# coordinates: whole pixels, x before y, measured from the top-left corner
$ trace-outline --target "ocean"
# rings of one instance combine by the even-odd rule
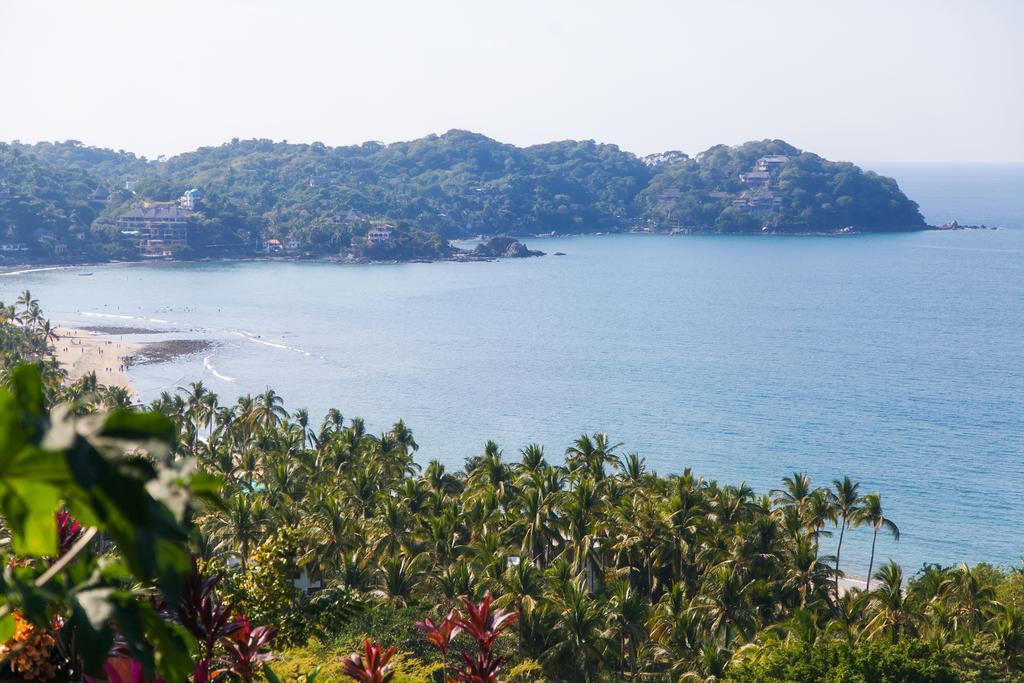
[[[116,265],[30,272],[0,277],[0,300],[9,301],[28,287],[52,319],[66,325],[125,325],[166,330],[166,334],[125,337],[136,341],[170,338],[213,340],[215,347],[198,355],[132,368],[131,377],[143,400],[199,379],[227,401],[274,386],[290,409],[308,407],[316,420],[331,406],[381,432],[401,417],[415,430],[421,463],[436,458],[456,468],[493,438],[511,460],[526,443],[541,442],[555,461],[581,432],[605,431],[661,474],[691,468],[699,475],[768,491],[795,471],[808,471],[817,485],[848,475],[882,496],[884,508],[903,533],[899,543],[879,537],[879,560],[897,559],[912,573],[924,562],[1018,564],[1024,545],[1017,534],[1024,514],[1024,201],[1024,166],[876,166],[919,202],[929,222],[985,223],[1000,230],[824,237],[614,235],[526,240],[549,256],[500,262],[369,265],[269,262]],[[866,571],[870,534],[859,528],[844,549],[844,567],[852,576]]]

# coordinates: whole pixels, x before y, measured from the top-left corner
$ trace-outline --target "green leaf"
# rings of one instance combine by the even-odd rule
[[[27,364],[23,364],[16,367],[10,376],[10,385],[16,398],[25,413],[40,415],[44,414],[44,397],[40,372],[37,367]]]
[[[16,621],[13,614],[9,613],[0,618],[0,642],[6,642],[13,637],[16,629]]]
[[[0,478],[0,508],[11,529],[14,550],[17,554],[35,556],[53,556],[57,554],[57,532],[55,515],[60,503],[60,489],[48,483],[29,479],[14,479]]]
[[[36,447],[29,447],[21,450],[9,458],[5,458],[0,473],[0,479],[19,478],[41,480],[55,484],[62,484],[71,480],[67,464],[64,453],[43,450]]]
[[[113,632],[108,619],[113,609],[109,599],[113,589],[99,588],[82,591],[73,597],[71,604],[71,615],[64,627],[74,634],[76,648],[82,660],[85,671],[91,674],[101,674],[103,665],[113,642]]]
[[[173,443],[176,433],[174,423],[166,416],[153,412],[136,412],[125,409],[119,408],[109,413],[98,433],[102,436],[122,439],[137,440],[155,439],[168,444]]]

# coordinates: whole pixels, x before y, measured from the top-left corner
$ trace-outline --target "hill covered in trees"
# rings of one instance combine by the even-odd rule
[[[200,256],[251,253],[270,239],[282,240],[313,256],[364,252],[367,232],[385,223],[404,238],[408,256],[443,256],[447,239],[479,235],[602,232],[626,230],[803,233],[812,232],[913,230],[927,227],[916,205],[901,192],[894,181],[845,162],[832,162],[778,140],[751,142],[735,147],[718,145],[694,157],[675,151],[641,158],[616,146],[588,141],[561,141],[521,148],[465,131],[456,131],[388,145],[374,142],[342,147],[242,139],[153,162],[126,152],[92,148],[77,142],[0,145],[0,229],[6,242],[22,244],[34,255],[45,257],[130,257],[134,251],[123,243],[115,219],[134,204],[175,201],[191,188],[199,188],[203,196],[190,222],[188,255]]]

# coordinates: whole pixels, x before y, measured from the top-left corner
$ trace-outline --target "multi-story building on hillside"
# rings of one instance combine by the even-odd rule
[[[123,237],[135,245],[142,257],[149,258],[169,258],[187,245],[189,212],[184,210],[173,204],[146,206],[132,209],[118,217],[117,225]]]

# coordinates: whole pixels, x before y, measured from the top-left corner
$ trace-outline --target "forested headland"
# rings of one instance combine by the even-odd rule
[[[116,219],[135,206],[176,202],[194,188],[200,200],[190,203],[188,245],[174,254],[179,258],[246,256],[265,251],[269,241],[296,256],[354,256],[374,258],[434,258],[451,255],[447,240],[474,236],[554,234],[636,231],[792,234],[913,230],[927,227],[916,205],[901,192],[896,182],[850,163],[830,161],[776,139],[731,146],[718,145],[692,157],[679,151],[640,157],[609,144],[570,140],[517,148],[471,132],[455,130],[408,142],[334,146],[241,139],[164,159],[148,160],[128,152],[94,148],[75,141],[36,144],[0,143],[0,237],[8,259],[71,260],[138,258]],[[383,225],[394,234],[387,241],[367,242],[367,234]]]
[[[766,492],[706,479],[687,469],[660,474],[604,433],[583,434],[563,451],[528,443],[513,451],[487,440],[455,470],[431,459],[402,420],[380,433],[336,409],[317,419],[270,390],[225,401],[198,381],[165,393],[149,405],[136,405],[127,391],[100,386],[93,376],[69,382],[51,353],[59,335],[28,291],[10,306],[0,306],[0,492],[5,572],[0,599],[0,668],[16,680],[179,681],[665,681],[1018,681],[1024,667],[1024,572],[978,564],[905,568],[871,554],[868,566],[851,566],[842,543],[854,533],[897,539],[901,521],[888,517],[885,497],[837,473],[833,481],[814,482],[800,472],[781,477],[778,489]],[[843,575],[871,577],[864,587],[843,584]]]

